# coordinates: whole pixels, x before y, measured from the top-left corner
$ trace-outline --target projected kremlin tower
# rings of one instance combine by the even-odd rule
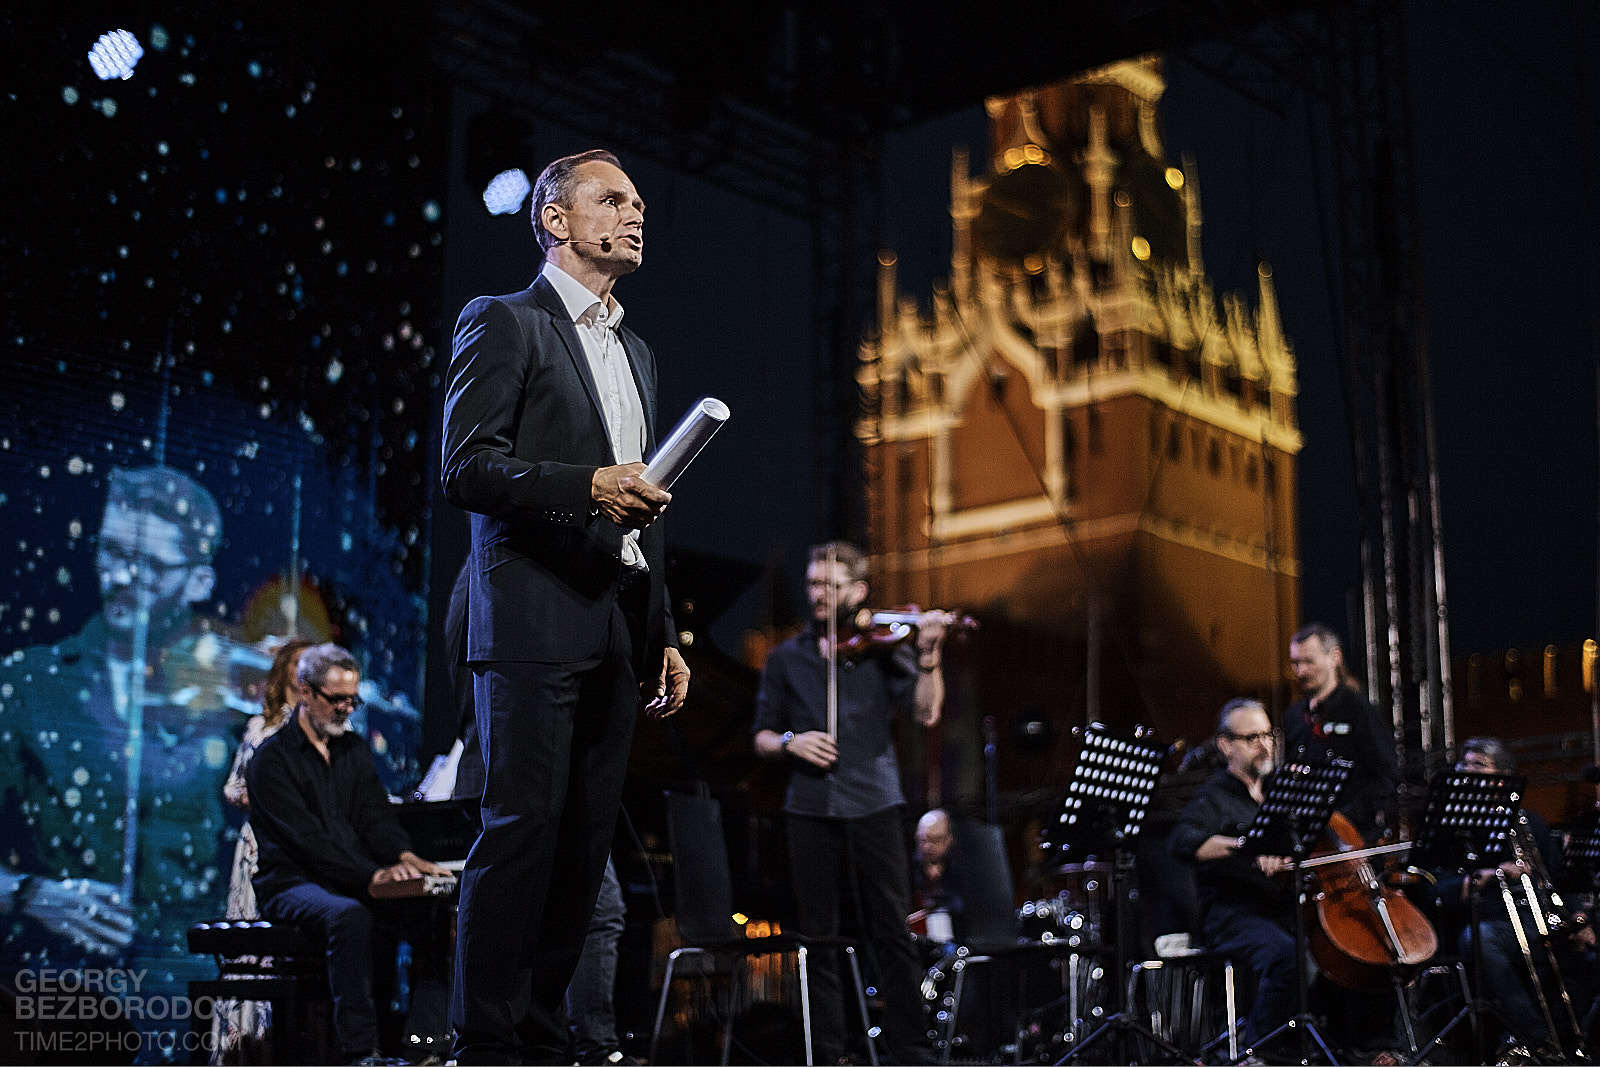
[[[978,177],[958,149],[951,170],[952,254],[948,281],[935,287],[926,309],[898,294],[893,253],[880,256],[877,329],[861,344],[857,374],[864,405],[856,430],[866,465],[869,535],[878,600],[958,608],[979,617],[981,632],[959,653],[942,749],[923,758],[930,798],[951,802],[982,788],[980,721],[991,716],[1012,783],[1044,782],[1068,729],[1089,720],[1154,727],[1164,739],[1208,737],[1222,700],[1255,693],[1272,705],[1284,675],[1287,638],[1299,620],[1294,458],[1302,445],[1295,418],[1296,360],[1282,330],[1270,268],[1261,264],[1253,308],[1241,295],[1215,296],[1202,264],[1200,203],[1194,166],[1165,159],[1156,121],[1164,81],[1158,59],[1118,63],[1047,88],[987,100],[991,151]]]

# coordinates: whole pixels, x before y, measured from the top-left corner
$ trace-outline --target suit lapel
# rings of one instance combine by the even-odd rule
[[[551,315],[557,333],[563,343],[584,387],[593,412],[602,431],[607,453],[611,452],[609,435],[604,432],[606,424],[597,386],[575,326],[559,296],[542,275],[535,279],[532,289],[536,303]]]

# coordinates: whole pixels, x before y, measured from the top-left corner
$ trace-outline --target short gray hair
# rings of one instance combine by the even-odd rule
[[[554,160],[545,167],[534,183],[531,200],[531,221],[539,246],[546,252],[563,242],[542,224],[542,208],[552,203],[565,207],[570,207],[576,184],[574,173],[581,164],[593,161],[607,162],[621,169],[621,163],[615,154],[605,149],[595,148]]]
[[[1217,736],[1222,736],[1230,733],[1228,722],[1231,716],[1235,711],[1245,709],[1253,709],[1267,713],[1264,705],[1258,700],[1251,698],[1234,698],[1224,704],[1219,714],[1217,725]]]
[[[1497,773],[1506,774],[1514,774],[1517,770],[1516,760],[1507,745],[1499,738],[1487,736],[1471,737],[1463,743],[1461,749],[1461,757],[1473,752],[1483,756],[1493,764]]]
[[[301,651],[297,672],[299,684],[321,687],[333,669],[344,669],[360,674],[360,667],[350,652],[341,646],[330,642],[311,646]]]
[[[1338,634],[1325,624],[1318,622],[1312,622],[1297,630],[1291,637],[1290,644],[1300,644],[1313,636],[1320,640],[1325,651],[1330,652],[1342,649],[1342,641]]]

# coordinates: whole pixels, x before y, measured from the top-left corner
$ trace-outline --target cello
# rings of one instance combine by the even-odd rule
[[[1330,817],[1325,841],[1302,866],[1315,869],[1316,888],[1307,901],[1308,916],[1306,926],[1310,951],[1322,973],[1338,985],[1355,990],[1388,991],[1392,975],[1405,980],[1434,956],[1438,948],[1437,934],[1429,921],[1401,890],[1386,885],[1369,860],[1372,855],[1409,848],[1409,843],[1365,849],[1360,833],[1345,815],[1336,812]]]

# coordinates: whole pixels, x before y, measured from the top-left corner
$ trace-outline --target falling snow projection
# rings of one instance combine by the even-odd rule
[[[207,5],[177,3],[162,25],[126,25],[149,48],[132,80],[101,81],[83,53],[104,27],[79,38],[55,31],[14,70],[19,89],[14,142],[28,147],[11,172],[26,181],[28,194],[0,201],[0,254],[20,267],[8,276],[3,335],[7,347],[42,343],[122,346],[125,351],[160,352],[208,373],[276,418],[307,420],[325,439],[332,461],[356,467],[370,478],[379,522],[411,538],[406,580],[419,588],[425,579],[425,528],[432,491],[428,444],[440,327],[439,286],[443,239],[441,123],[421,81],[372,78],[359,56],[384,47],[386,32],[362,25],[358,37],[341,36],[338,14],[319,16],[322,33],[309,39],[290,15],[221,18]]]
[[[288,632],[343,641],[364,662],[365,732],[391,790],[416,783],[429,512],[429,428],[443,219],[429,172],[441,149],[422,87],[373,83],[281,25],[228,18],[177,2],[163,25],[127,26],[147,49],[132,79],[97,79],[84,53],[95,38],[49,29],[16,69],[18,174],[30,190],[0,206],[0,254],[20,267],[7,278],[0,384],[0,583],[0,896],[23,906],[0,918],[0,973],[22,966],[122,965],[150,969],[145,992],[166,993],[215,966],[188,953],[182,935],[189,921],[221,915],[237,815],[219,796],[246,714],[258,706],[266,649]]]
[[[73,966],[125,961],[183,978],[205,968],[184,947],[188,924],[221,914],[232,831],[220,790],[246,717],[258,708],[269,649],[286,634],[341,640],[367,664],[363,729],[393,790],[416,782],[421,718],[402,686],[414,678],[424,623],[398,574],[402,538],[375,528],[363,479],[323,463],[313,434],[263,418],[223,390],[177,374],[140,375],[122,361],[75,359],[20,359],[16,367],[34,379],[35,411],[23,412],[13,400],[5,413],[24,433],[0,438],[0,453],[9,456],[0,479],[0,517],[15,546],[7,585],[17,591],[0,604],[0,806],[0,876],[27,904],[0,932],[0,959],[8,966]],[[106,382],[96,402],[86,381]]]

